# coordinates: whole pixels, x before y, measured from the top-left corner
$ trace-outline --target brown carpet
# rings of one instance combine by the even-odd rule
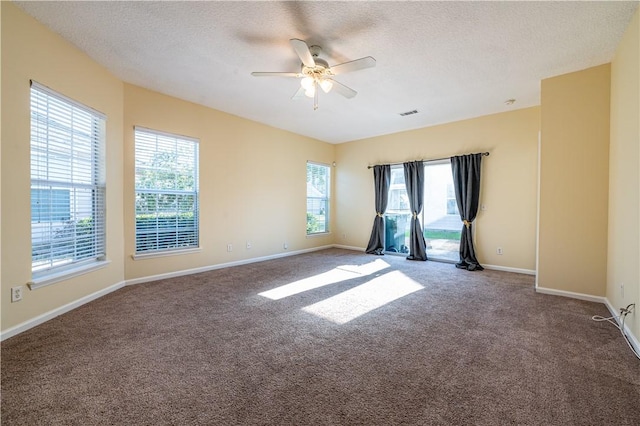
[[[433,262],[413,262],[392,256],[377,257],[344,250],[330,250],[127,287],[1,343],[2,425],[163,425],[375,425],[526,424],[638,425],[640,421],[640,366],[615,328],[609,324],[592,322],[591,315],[609,316],[605,305],[533,293],[533,277],[496,271],[471,272],[454,269],[453,265]],[[297,281],[306,291],[286,296],[269,291]],[[326,285],[306,279],[317,275]]]

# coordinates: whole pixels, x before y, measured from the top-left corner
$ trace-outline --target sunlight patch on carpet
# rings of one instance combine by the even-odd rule
[[[258,295],[274,300],[284,299],[283,298],[328,285],[334,284],[339,282],[370,275],[389,267],[391,265],[380,259],[375,260],[375,261],[360,265],[345,265],[339,266],[327,272],[319,274],[272,289],[258,294]]]
[[[425,288],[399,271],[393,271],[373,279],[359,286],[304,308],[302,310],[339,324],[344,324],[402,297]]]

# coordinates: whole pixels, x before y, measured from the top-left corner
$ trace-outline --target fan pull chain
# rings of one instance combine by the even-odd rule
[[[318,85],[316,80],[314,80],[314,105],[313,107],[314,111],[318,109]]]

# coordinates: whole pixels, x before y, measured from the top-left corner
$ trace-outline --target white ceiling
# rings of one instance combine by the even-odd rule
[[[338,143],[540,104],[540,79],[609,62],[639,2],[196,2],[43,2],[17,1],[17,5],[88,54],[122,80],[140,86],[323,141]],[[300,62],[288,42],[294,37],[322,47],[329,66],[372,55],[378,66],[335,77],[359,93],[351,100],[334,93],[320,93],[319,110],[313,111],[311,99],[291,100],[299,85],[299,80],[274,77],[251,77],[251,71],[300,71]],[[415,109],[420,113],[404,117],[398,114]],[[512,107],[503,103],[512,97],[517,101]]]

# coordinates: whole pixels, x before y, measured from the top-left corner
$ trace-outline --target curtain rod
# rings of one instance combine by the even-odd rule
[[[444,157],[446,158],[430,159],[426,160],[424,159],[420,160],[416,160],[416,161],[429,162],[440,161],[449,159],[452,157]],[[405,163],[403,162],[399,162],[395,163],[389,163],[388,165],[392,166],[393,165],[399,165]],[[484,152],[483,151],[482,156],[488,156],[491,154],[488,152]],[[376,166],[374,165],[370,165],[366,168],[370,169]]]

